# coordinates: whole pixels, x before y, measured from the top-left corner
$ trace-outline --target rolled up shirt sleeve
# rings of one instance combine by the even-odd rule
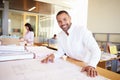
[[[95,67],[96,67],[100,59],[101,55],[101,51],[96,41],[91,32],[87,30],[84,36],[84,40],[83,41],[86,48],[87,46],[88,51],[89,49],[90,54],[88,62],[88,65]]]

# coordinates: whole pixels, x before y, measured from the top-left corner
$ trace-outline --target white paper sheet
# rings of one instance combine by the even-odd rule
[[[5,45],[7,46],[3,45],[1,46],[0,47],[0,51],[25,51],[25,50],[24,46],[20,46],[12,45]]]
[[[117,55],[108,53],[103,52],[101,55],[101,60],[109,60],[113,58],[117,58]]]
[[[0,62],[5,61],[13,60],[17,60],[21,59],[19,60],[24,59],[33,59],[34,58],[34,54],[32,53],[27,53],[21,54],[23,53],[19,54],[11,54],[7,53],[9,54],[5,53],[7,54],[0,54]]]
[[[55,50],[48,49],[47,47],[39,46],[32,46],[26,47],[27,51],[25,51],[23,46],[0,46],[0,61],[16,60],[21,59],[27,59],[31,58],[32,60],[33,57],[38,58],[43,58],[50,54],[55,52]]]
[[[36,58],[42,58],[52,53],[55,53],[57,51],[50,49],[46,48],[48,47],[40,46],[27,46],[26,48],[28,52],[34,53],[36,56]]]
[[[4,62],[0,62],[0,80],[108,80],[108,79],[101,76],[98,76],[94,78],[88,77],[87,77],[86,73],[79,72],[81,71],[81,67],[79,67],[66,61],[58,59],[53,63],[44,64],[46,63],[40,63],[40,60],[34,59],[31,60],[22,60],[16,61]]]
[[[2,49],[0,49],[0,63],[1,61],[18,60],[18,59],[33,59],[34,55],[33,53],[28,52],[22,49],[21,47],[18,48],[18,50],[13,50],[15,46],[14,47],[11,47],[9,46],[9,48],[8,47],[7,48],[3,50],[3,48],[5,48],[5,46],[2,46]],[[15,49],[17,49],[16,47]],[[0,48],[1,48],[1,47]],[[11,50],[10,49],[11,49]]]

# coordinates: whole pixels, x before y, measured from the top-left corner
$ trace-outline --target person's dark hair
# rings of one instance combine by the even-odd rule
[[[56,17],[61,14],[64,13],[68,15],[69,16],[70,16],[68,12],[64,10],[62,10],[58,12],[56,16]]]
[[[54,34],[54,38],[55,37],[58,35]]]
[[[27,23],[24,25],[28,27],[30,31],[33,31],[33,29],[30,23]]]

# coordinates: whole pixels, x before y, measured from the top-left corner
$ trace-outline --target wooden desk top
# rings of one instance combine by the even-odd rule
[[[42,44],[42,46],[45,46],[51,49],[56,50],[57,50],[57,45],[55,44]]]
[[[108,70],[98,67],[97,68],[98,72],[100,75],[110,79],[111,80],[120,80],[120,74],[118,74],[114,72]],[[68,61],[72,63],[82,67],[86,65],[83,63],[83,62],[69,58],[67,58],[67,62]],[[112,58],[111,60],[113,60]],[[120,60],[120,57],[119,58]]]
[[[120,80],[120,74],[118,74],[114,72],[108,70],[98,67],[97,66],[98,73],[103,76],[110,79],[111,80]],[[79,66],[83,66],[82,67],[86,65],[83,63],[83,62],[69,58],[67,58],[67,62],[68,61]]]

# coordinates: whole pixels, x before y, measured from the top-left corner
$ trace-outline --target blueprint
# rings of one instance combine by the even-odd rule
[[[100,75],[94,78],[88,77],[85,72],[81,72],[81,67],[75,65],[67,61],[61,60],[63,59],[58,59],[53,63],[42,63],[41,64],[40,59],[29,59],[25,60],[12,61],[4,62],[0,62],[0,80],[110,80],[102,76],[100,76]]]

